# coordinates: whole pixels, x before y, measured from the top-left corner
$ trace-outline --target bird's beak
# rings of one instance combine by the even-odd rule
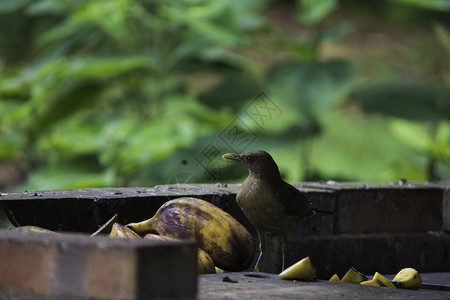
[[[242,162],[242,159],[240,155],[235,153],[228,153],[223,155],[222,154],[222,158],[224,158],[239,162]]]

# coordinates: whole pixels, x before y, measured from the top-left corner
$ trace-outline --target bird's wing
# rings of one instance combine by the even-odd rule
[[[278,190],[280,194],[279,197],[280,200],[283,204],[285,208],[286,213],[290,215],[300,216],[302,215],[306,215],[311,205],[310,201],[309,201],[304,193],[293,186],[285,182],[283,182],[282,186]]]

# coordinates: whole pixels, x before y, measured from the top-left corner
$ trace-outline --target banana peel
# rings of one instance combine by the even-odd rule
[[[375,272],[375,275],[374,275],[372,280],[379,280],[381,283],[383,287],[395,288],[395,285],[389,280],[381,274],[377,272]]]
[[[113,238],[129,238],[127,239],[134,238],[141,238],[139,235],[129,228],[122,225],[118,223],[114,223],[112,226],[112,228],[109,236]]]
[[[336,274],[335,274],[328,280],[331,282],[340,282],[340,279],[338,275]]]
[[[206,252],[213,260],[215,265],[222,269],[230,271],[241,271],[248,268],[252,262],[255,254],[255,245],[251,235],[244,226],[223,210],[208,202],[200,199],[189,197],[184,197],[169,201],[162,205],[153,217],[147,220],[137,223],[133,223],[126,225],[141,236],[150,233],[182,239],[195,240],[200,248]]]
[[[199,248],[198,249],[198,255],[197,253],[198,265],[197,270],[198,274],[211,274],[216,273],[216,269],[214,263],[212,259],[206,252]]]
[[[311,280],[313,280],[317,278],[317,269],[313,266],[309,257],[306,257],[288,268],[279,274],[279,277],[286,279]]]
[[[374,279],[370,280],[364,281],[360,283],[362,285],[369,286],[384,287],[385,285],[378,279]]]
[[[360,284],[360,283],[368,280],[367,276],[366,276],[357,270],[353,267],[351,267],[341,280],[341,282],[355,284]]]
[[[400,270],[393,279],[392,282],[394,285],[400,288],[409,289],[414,289],[416,290],[421,288],[422,286],[422,282],[421,277],[418,271],[413,268],[405,268],[401,270]]]
[[[199,248],[198,247],[197,256],[197,274],[209,274],[216,273],[216,268],[212,259],[206,252]],[[162,236],[154,234],[148,234],[144,236],[144,239],[152,240],[173,241],[180,241],[180,239],[177,239],[172,237]]]
[[[11,229],[9,230],[22,231],[20,232],[27,231],[38,233],[45,233],[58,234],[60,233],[56,232],[43,228],[36,226],[30,226],[26,225],[28,226],[22,226]]]

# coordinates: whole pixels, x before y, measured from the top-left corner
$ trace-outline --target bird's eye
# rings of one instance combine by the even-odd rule
[[[248,162],[249,161],[252,161],[254,159],[252,158],[254,157],[251,156],[247,157]]]

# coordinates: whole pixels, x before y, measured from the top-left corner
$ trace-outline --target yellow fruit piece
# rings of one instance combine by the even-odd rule
[[[397,274],[392,281],[393,284],[398,287],[406,289],[420,289],[422,286],[422,282],[421,277],[418,271],[412,268],[405,268],[401,270]]]
[[[340,279],[338,275],[336,274],[335,274],[328,280],[331,282],[340,282]]]
[[[206,252],[199,248],[198,247],[197,258],[197,274],[209,274],[217,272],[212,259]],[[173,242],[178,242],[182,240],[178,239],[172,237],[162,236],[154,234],[146,234],[143,239],[152,240],[166,241]]]
[[[215,265],[223,269],[231,271],[241,271],[249,267],[253,260],[255,252],[255,245],[252,237],[245,227],[236,220],[230,215],[216,206],[206,201],[190,197],[185,197],[172,200],[167,202],[161,206],[153,217],[147,220],[137,223],[133,223],[126,225],[139,234],[144,235],[148,233],[156,233],[160,235],[183,239],[194,240],[198,243],[198,247],[205,251],[213,260]]]
[[[199,248],[198,249],[198,253],[197,257],[198,261],[197,273],[200,274],[211,274],[216,272],[216,271],[213,260],[212,259],[206,252]]]
[[[364,281],[360,283],[361,285],[372,286],[380,287],[384,287],[383,283],[380,280],[376,279],[371,279],[373,280]]]
[[[18,230],[30,231],[38,233],[52,233],[57,234],[57,232],[51,231],[50,230],[35,226],[23,226],[19,227],[14,228]]]
[[[317,270],[312,264],[309,257],[306,257],[288,268],[279,274],[280,277],[284,279],[289,279],[308,280],[312,280],[317,278]]]
[[[352,266],[340,281],[346,283],[359,284],[364,281],[367,281],[368,279],[367,277],[358,271],[353,267]]]
[[[110,233],[110,237],[117,238],[140,238],[140,236],[132,230],[129,228],[122,225],[118,223],[114,223],[112,226],[111,232]]]
[[[373,278],[373,280],[379,280],[382,284],[383,287],[386,287],[395,288],[394,284],[389,280],[381,274],[377,272],[376,272]]]
[[[149,240],[153,240],[170,241],[180,241],[182,240],[170,237],[164,236],[153,234],[147,234],[142,238]]]

